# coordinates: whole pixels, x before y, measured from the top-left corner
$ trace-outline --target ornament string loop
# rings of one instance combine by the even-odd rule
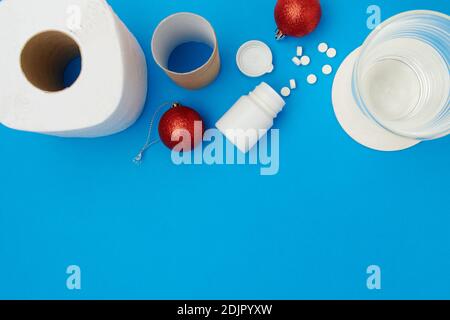
[[[144,154],[148,149],[154,145],[159,143],[160,141],[161,140],[157,139],[152,140],[152,133],[155,121],[157,116],[165,106],[172,105],[172,107],[174,107],[178,105],[178,103],[174,103],[172,104],[168,102],[165,102],[158,107],[153,115],[151,120],[150,123],[147,137],[146,141],[144,145],[139,152],[133,159],[134,164],[139,164],[142,162]]]

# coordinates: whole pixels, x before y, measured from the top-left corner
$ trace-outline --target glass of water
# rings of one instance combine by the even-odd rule
[[[438,12],[421,10],[402,13],[387,20],[371,33],[361,48],[360,55],[355,65],[353,75],[352,88],[354,97],[362,111],[370,118],[386,129],[398,135],[417,140],[428,140],[443,137],[450,133],[450,73],[449,69],[450,51],[450,17]]]

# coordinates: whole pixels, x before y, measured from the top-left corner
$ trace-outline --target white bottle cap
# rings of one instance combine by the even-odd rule
[[[252,77],[258,77],[273,71],[274,67],[272,63],[273,59],[272,53],[269,47],[265,43],[256,40],[252,40],[247,42],[242,45],[238,51],[236,59],[237,64],[241,72],[247,76]]]

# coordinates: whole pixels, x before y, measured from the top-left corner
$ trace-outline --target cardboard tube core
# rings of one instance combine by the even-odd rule
[[[204,18],[198,15],[190,13],[178,13],[164,19],[155,30],[152,41],[152,53],[155,61],[173,81],[182,87],[189,89],[198,89],[204,87],[215,80],[220,70],[220,59],[217,39],[215,31],[209,22]],[[169,70],[168,65],[169,58],[174,49],[183,44],[190,42],[198,42],[206,44],[214,49],[207,62],[197,69],[184,73],[180,73]]]
[[[21,67],[24,74],[28,81],[36,87],[42,90],[52,92],[60,91],[66,88],[64,84],[64,71],[70,61],[77,57],[81,56],[80,49],[77,43],[69,36],[64,33],[57,31],[46,31],[33,36],[25,45],[21,54]]]

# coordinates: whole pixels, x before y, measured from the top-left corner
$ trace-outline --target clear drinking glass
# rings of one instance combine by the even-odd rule
[[[387,20],[371,33],[361,48],[360,55],[355,65],[353,75],[352,88],[354,97],[362,111],[370,118],[386,129],[398,135],[419,140],[428,140],[442,137],[450,134],[450,75],[449,71],[450,49],[450,17],[438,12],[421,10],[402,13]]]

